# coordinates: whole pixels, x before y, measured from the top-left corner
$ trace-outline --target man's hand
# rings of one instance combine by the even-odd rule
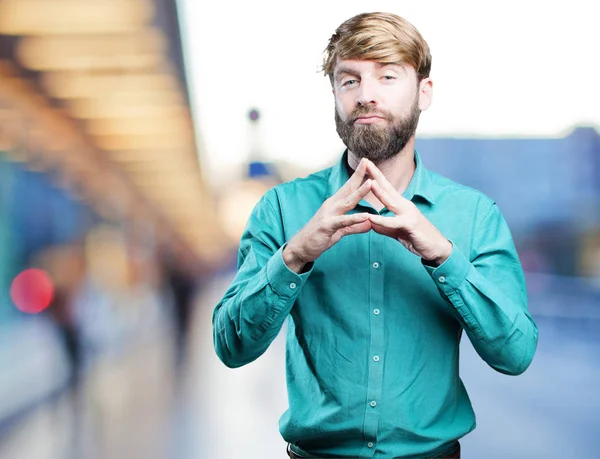
[[[292,271],[300,273],[306,264],[314,261],[343,237],[350,234],[364,233],[370,231],[371,225],[368,213],[362,213],[345,215],[350,211],[371,191],[372,179],[365,180],[367,161],[362,159],[354,173],[342,188],[334,195],[327,199],[309,222],[288,243],[283,251],[283,259],[285,263]]]
[[[371,191],[395,216],[391,217],[369,214],[369,219],[372,225],[372,229],[378,233],[394,238],[404,245],[408,250],[425,260],[437,265],[441,264],[451,255],[452,245],[440,232],[418,209],[413,203],[402,196],[389,182],[384,175],[372,162],[368,160],[367,167],[367,172],[372,179]]]

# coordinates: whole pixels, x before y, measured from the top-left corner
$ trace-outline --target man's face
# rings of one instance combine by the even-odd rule
[[[421,111],[428,107],[431,94],[431,81],[427,78],[418,83],[415,69],[409,65],[381,64],[372,61],[356,60],[339,60],[334,70],[333,88],[336,104],[335,116],[337,132],[350,151],[358,157],[365,157],[377,163],[393,157],[401,151],[415,133]]]

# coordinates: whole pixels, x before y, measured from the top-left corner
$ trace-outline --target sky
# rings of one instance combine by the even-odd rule
[[[576,125],[600,126],[600,67],[597,47],[600,42],[600,31],[592,2],[588,0],[546,1],[531,0],[492,2],[466,0],[446,1],[327,1],[278,2],[267,0],[218,2],[214,1],[179,0],[185,56],[202,166],[207,182],[217,186],[240,177],[253,149],[260,152],[258,159],[289,165],[299,171],[312,171],[332,164],[344,148],[335,131],[333,97],[328,79],[318,72],[327,41],[340,23],[356,14],[369,11],[389,11],[403,16],[416,26],[429,44],[433,58],[431,77],[434,85],[433,105],[421,116],[417,136],[564,136]],[[262,113],[259,126],[251,126],[247,114],[254,107]]]

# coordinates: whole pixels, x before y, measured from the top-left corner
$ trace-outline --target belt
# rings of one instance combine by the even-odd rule
[[[451,452],[447,453],[440,453],[443,455],[432,456],[426,459],[461,459],[461,451],[460,444],[461,443],[457,442],[457,446],[455,450]],[[296,454],[291,450],[289,443],[287,446],[287,453],[289,458],[303,459],[303,457]],[[314,458],[317,459],[319,458]]]

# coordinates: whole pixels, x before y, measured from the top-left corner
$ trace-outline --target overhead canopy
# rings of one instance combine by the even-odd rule
[[[216,221],[214,207],[202,178],[190,104],[175,0],[0,0],[0,112],[3,127],[0,131],[0,141],[16,160],[27,161],[33,167],[59,169],[64,177],[65,184],[108,218],[126,219],[154,225],[161,235],[205,262],[216,263],[229,246]]]

